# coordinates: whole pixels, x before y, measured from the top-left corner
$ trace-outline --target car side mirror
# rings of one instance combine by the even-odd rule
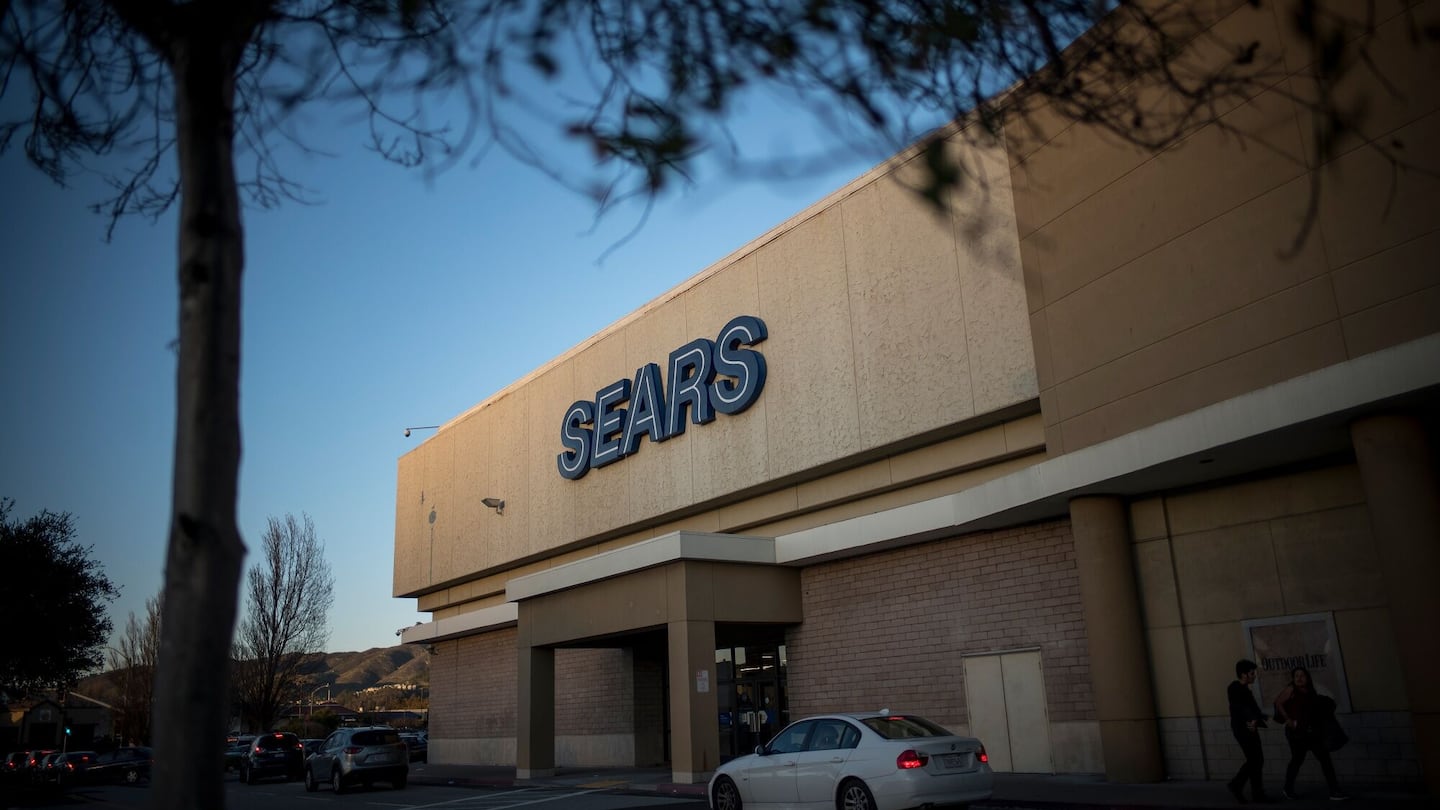
[[[754,753],[758,756],[766,756],[768,752],[765,745],[762,744],[757,746]]]

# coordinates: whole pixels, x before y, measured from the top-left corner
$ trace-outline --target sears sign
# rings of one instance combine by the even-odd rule
[[[701,426],[714,420],[717,413],[732,415],[746,410],[759,397],[766,379],[765,357],[750,347],[767,339],[766,325],[759,318],[747,315],[733,318],[712,341],[701,337],[670,352],[665,381],[657,364],[651,362],[637,369],[634,380],[620,379],[596,392],[594,399],[574,402],[566,411],[561,426],[561,444],[567,449],[556,457],[560,475],[571,480],[582,478],[590,469],[606,466],[638,451],[642,435],[652,442],[662,442],[684,433],[688,422]]]

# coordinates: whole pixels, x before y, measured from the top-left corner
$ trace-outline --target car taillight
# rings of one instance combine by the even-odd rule
[[[988,755],[983,745],[981,745],[976,755],[977,760],[982,763],[988,763]]]
[[[343,749],[344,754],[352,756],[361,752],[364,748],[357,746],[348,746]]]
[[[72,771],[76,768],[73,762],[67,762],[65,766],[67,770]]]
[[[896,764],[899,769],[912,769],[925,767],[928,763],[929,757],[919,753],[912,749],[907,749],[897,757]]]

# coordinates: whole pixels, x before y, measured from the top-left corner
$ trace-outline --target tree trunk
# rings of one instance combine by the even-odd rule
[[[235,73],[245,38],[228,31],[191,30],[170,40],[168,54],[176,89],[176,130],[182,198],[178,246],[179,306],[179,350],[173,496],[154,713],[155,767],[152,806],[174,810],[223,807],[223,750],[229,715],[228,686],[229,653],[244,551],[235,521],[240,456],[239,395],[240,323],[243,246],[239,196],[233,164]]]

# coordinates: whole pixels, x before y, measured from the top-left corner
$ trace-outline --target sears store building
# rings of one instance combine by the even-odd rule
[[[691,783],[803,715],[834,710],[902,709],[982,738],[998,771],[1102,774],[1113,780],[1229,778],[1241,757],[1228,729],[1225,689],[1241,656],[1262,663],[1259,698],[1268,705],[1299,661],[1336,700],[1353,742],[1336,755],[1342,781],[1440,781],[1440,482],[1440,49],[1411,44],[1411,24],[1440,19],[1440,0],[1377,19],[1377,72],[1357,72],[1341,95],[1369,100],[1365,130],[1316,167],[1308,118],[1292,100],[1308,61],[1273,4],[1237,3],[1214,29],[1281,56],[1293,75],[1225,114],[1252,142],[1211,125],[1157,156],[1046,114],[991,141],[961,132],[953,149],[972,177],[943,219],[908,190],[913,155],[899,155],[445,424],[399,460],[393,590],[433,616],[402,639],[431,646],[431,762],[511,764],[526,778],[564,766],[658,766]],[[1368,142],[1403,144],[1405,160],[1395,166]],[[1283,761],[1281,734],[1268,735],[1271,762]]]

